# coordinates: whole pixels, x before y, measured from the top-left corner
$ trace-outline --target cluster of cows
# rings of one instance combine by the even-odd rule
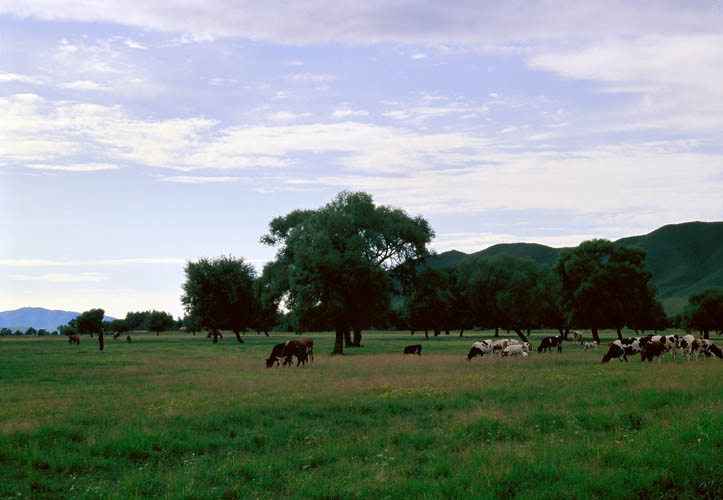
[[[710,340],[691,335],[674,335],[651,335],[612,341],[608,343],[608,351],[603,357],[602,362],[606,363],[613,359],[628,361],[627,355],[640,353],[642,362],[647,359],[650,363],[656,357],[660,363],[661,354],[669,351],[674,360],[679,353],[689,360],[692,354],[697,359],[702,354],[708,357],[712,355],[723,359],[723,351]],[[309,338],[298,338],[275,345],[266,363],[266,367],[292,365],[293,359],[297,359],[297,366],[306,364],[310,357],[313,363],[313,340]],[[502,357],[527,357],[532,349],[531,344],[514,339],[487,339],[475,342],[467,355],[468,361],[480,356],[498,354]],[[555,348],[562,353],[563,335],[544,337],[537,349],[538,353],[550,352]],[[404,354],[421,355],[422,345],[417,344],[404,347]],[[581,334],[574,336],[586,349],[597,349],[597,342],[583,342]]]
[[[636,337],[613,341],[608,343],[608,351],[602,359],[602,363],[606,363],[613,359],[618,359],[622,362],[627,361],[627,355],[641,353],[641,360],[651,362],[655,357],[660,363],[663,352],[669,352],[674,360],[679,353],[688,360],[694,354],[696,361],[701,354],[707,357],[713,355],[719,358],[723,358],[723,351],[710,340],[689,334],[680,336],[676,334],[670,335],[649,335],[645,337]]]

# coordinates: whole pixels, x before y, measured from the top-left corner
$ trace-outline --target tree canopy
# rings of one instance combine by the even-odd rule
[[[147,330],[156,332],[159,336],[160,331],[166,331],[171,329],[175,325],[175,321],[172,316],[168,313],[161,311],[153,310],[148,317],[147,322]]]
[[[392,290],[390,274],[393,270],[403,268],[403,264],[427,257],[427,246],[434,234],[428,222],[420,216],[410,217],[403,210],[382,205],[376,206],[368,193],[343,191],[328,204],[318,210],[297,210],[271,221],[268,234],[261,239],[263,243],[279,247],[275,261],[267,265],[264,272],[274,284],[274,289],[301,323],[311,320],[314,315],[327,318],[337,333],[333,354],[342,354],[345,337],[348,345],[359,344],[361,337],[360,329],[378,319],[377,312],[387,310]],[[355,331],[355,340],[351,343],[349,332],[352,327]]]
[[[202,258],[195,262],[188,262],[185,268],[186,280],[182,287],[184,291],[181,300],[188,315],[194,318],[203,326],[213,331],[214,343],[218,342],[219,330],[233,330],[239,343],[243,343],[240,333],[253,326],[255,313],[257,309],[254,289],[255,269],[242,259],[229,256],[223,256],[215,259]]]
[[[98,333],[99,350],[103,350],[104,346],[103,331],[103,327],[104,309],[93,309],[84,312],[76,318],[77,330],[79,334],[89,334]]]
[[[723,290],[716,288],[710,288],[701,292],[694,294],[689,297],[689,302],[682,314],[685,327],[689,330],[694,330],[701,331],[706,339],[709,338],[709,331],[719,331],[723,330]]]

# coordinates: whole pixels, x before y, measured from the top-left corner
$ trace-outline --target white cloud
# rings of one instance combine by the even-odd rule
[[[95,82],[87,80],[74,80],[76,81],[60,83],[59,82],[58,87],[66,89],[77,90],[107,91],[110,88]]]
[[[24,75],[12,73],[0,73],[0,83],[10,83],[14,82],[30,84],[38,85],[42,85],[46,82],[41,78],[36,76]]]
[[[188,184],[196,184],[219,183],[237,182],[242,179],[235,177],[228,177],[196,176],[167,176],[159,178],[159,181]]]
[[[41,170],[61,171],[78,172],[87,172],[107,170],[114,170],[119,168],[117,165],[105,163],[79,163],[77,164],[60,165],[40,164],[25,164],[24,167],[32,169]]]
[[[416,53],[411,56],[411,58],[414,60],[419,60],[424,59],[428,56],[426,54],[422,53]]]
[[[300,74],[295,74],[290,76],[289,79],[296,82],[323,83],[327,83],[334,80],[336,77],[335,75],[325,74],[305,73]]]
[[[351,117],[361,117],[368,116],[369,112],[365,110],[356,110],[346,108],[342,109],[338,109],[333,111],[332,116],[338,119],[345,119]]]
[[[89,260],[65,260],[43,259],[0,259],[0,266],[9,267],[77,267],[100,266],[112,266],[134,264],[149,264],[153,265],[164,264],[185,264],[186,260],[177,258],[165,258],[151,257],[149,258],[133,258]]]
[[[11,279],[18,281],[36,281],[52,283],[68,283],[97,282],[109,280],[108,276],[97,273],[89,272],[76,274],[55,273],[40,275],[27,275],[19,274],[11,275]]]

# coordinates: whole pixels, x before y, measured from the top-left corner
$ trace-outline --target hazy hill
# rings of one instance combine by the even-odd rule
[[[687,297],[692,293],[714,286],[723,287],[723,222],[691,222],[665,226],[645,235],[622,238],[614,243],[640,247],[646,251],[646,266],[653,274],[652,282],[657,286],[659,298],[669,314],[680,312],[687,302]],[[504,253],[517,257],[526,257],[540,263],[552,266],[556,261],[561,249],[538,244],[522,243],[499,244],[472,254],[467,254],[454,250],[439,254],[431,259],[430,266],[436,268],[454,265],[465,259],[475,256],[490,257]]]
[[[49,310],[44,308],[34,307],[26,307],[15,310],[0,312],[0,328],[9,328],[14,331],[19,330],[23,331],[30,327],[52,331],[56,329],[60,325],[64,325],[81,313],[76,312],[57,310]],[[106,316],[103,320],[110,321],[116,318]]]

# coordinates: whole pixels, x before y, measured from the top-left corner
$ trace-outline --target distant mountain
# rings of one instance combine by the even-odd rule
[[[669,315],[679,312],[685,307],[689,295],[710,287],[723,287],[723,222],[691,222],[664,226],[646,235],[627,237],[618,240],[614,243],[639,247],[646,251],[645,266],[653,273],[652,281],[658,289],[658,296]],[[517,257],[527,257],[538,263],[553,266],[562,249],[527,243],[499,244],[469,255],[456,250],[444,252],[433,257],[429,262],[430,267],[437,268],[452,266],[466,259],[477,256],[490,257],[501,254],[507,254]]]
[[[81,313],[76,312],[57,310],[52,310],[36,307],[25,307],[16,310],[0,312],[0,328],[7,328],[24,331],[31,327],[51,331],[55,330],[60,325],[64,325]],[[105,315],[104,320],[111,321],[116,319]]]

